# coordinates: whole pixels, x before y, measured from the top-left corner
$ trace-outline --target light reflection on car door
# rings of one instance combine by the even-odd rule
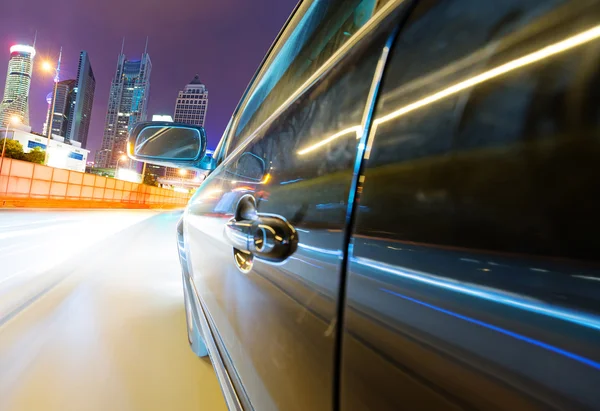
[[[353,172],[359,129],[347,131],[349,127],[361,124],[376,68],[384,46],[398,16],[389,14],[378,28],[369,32],[333,66],[274,118],[252,134],[251,140],[231,155],[205,181],[193,198],[186,216],[188,241],[195,285],[219,336],[223,347],[246,394],[256,409],[315,410],[330,410],[333,403],[335,336],[347,204]],[[273,263],[254,258],[252,269],[247,274],[238,269],[233,247],[224,234],[226,223],[235,216],[239,200],[249,194],[255,199],[257,213],[285,218],[297,231],[299,242],[297,250],[283,262]],[[365,2],[355,1],[327,2],[332,18],[325,20],[330,24],[341,18],[333,35],[324,38],[318,27],[313,33],[311,47],[317,44],[321,53],[330,56],[365,20]],[[302,80],[301,73],[314,71],[310,61],[299,60],[289,67]],[[330,136],[338,136],[335,144],[322,143]],[[304,47],[297,56],[310,56]],[[275,86],[271,95],[284,92]],[[327,59],[317,54],[316,61]],[[311,150],[317,144],[320,150]]]
[[[599,198],[595,194],[600,176],[598,94],[600,79],[599,1],[521,0],[486,2],[475,0],[422,1],[401,31],[391,53],[375,115],[364,167],[349,263],[344,320],[341,403],[343,410],[452,409],[533,410],[600,410],[600,272],[598,264]]]

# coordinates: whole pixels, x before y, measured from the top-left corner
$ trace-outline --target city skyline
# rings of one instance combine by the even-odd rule
[[[211,109],[206,120],[209,147],[215,148],[236,105],[276,35],[296,4],[297,0],[257,0],[251,3],[243,0],[226,0],[216,3],[191,3],[180,0],[173,0],[168,7],[152,3],[139,7],[112,0],[91,4],[84,4],[75,0],[64,0],[59,8],[51,7],[41,0],[31,0],[30,9],[26,14],[17,7],[9,6],[0,17],[0,76],[4,76],[8,61],[8,48],[17,43],[32,44],[34,35],[38,30],[36,63],[46,59],[56,61],[59,49],[63,46],[63,63],[61,67],[61,78],[76,78],[79,51],[86,50],[92,59],[96,81],[96,90],[87,147],[94,152],[101,145],[111,79],[114,74],[115,57],[125,36],[125,54],[133,56],[143,50],[145,39],[149,37],[149,51],[154,65],[151,97],[149,103],[149,113],[173,113],[173,104],[182,85],[190,80],[190,74],[198,73],[203,82],[211,89]],[[31,126],[40,132],[46,117],[46,96],[52,89],[52,76],[41,72],[35,66],[33,75],[30,96]]]

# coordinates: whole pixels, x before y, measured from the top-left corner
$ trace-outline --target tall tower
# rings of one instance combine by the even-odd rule
[[[0,104],[0,126],[5,126],[11,117],[15,116],[19,117],[24,125],[29,125],[29,112],[28,101],[35,51],[34,47],[26,45],[15,45],[10,48],[10,56],[3,98]]]
[[[197,74],[192,81],[185,86],[183,90],[179,91],[176,103],[174,115],[174,121],[193,125],[204,126],[206,116],[208,101],[208,92],[205,85],[199,80],[199,76]]]
[[[96,82],[87,51],[81,51],[80,53],[77,78],[74,90],[74,99],[68,115],[70,120],[68,126],[65,136],[68,140],[80,142],[82,147],[86,149],[90,121]]]
[[[120,157],[126,153],[126,141],[130,131],[137,122],[145,121],[147,117],[147,107],[149,95],[151,70],[152,66],[148,52],[144,52],[140,60],[128,60],[122,51],[118,58],[116,72],[111,84],[105,127],[101,148],[96,154],[95,162],[98,168],[115,168]]]
[[[72,107],[75,103],[75,96],[76,80],[71,79],[57,82],[55,105],[54,106],[54,114],[52,117],[52,134],[64,137],[66,137],[68,128],[71,126],[72,118],[70,114]],[[52,91],[47,95],[48,109],[45,124],[44,122],[43,134],[46,135],[48,130],[47,129],[50,118],[52,102]]]

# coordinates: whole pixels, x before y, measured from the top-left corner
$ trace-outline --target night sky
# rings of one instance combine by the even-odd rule
[[[3,92],[10,46],[16,43],[31,44],[36,29],[38,33],[36,48],[37,53],[30,94],[30,118],[33,131],[41,132],[47,109],[46,96],[52,89],[51,75],[42,72],[38,67],[44,57],[57,58],[59,47],[63,46],[63,62],[60,79],[76,78],[79,50],[88,50],[96,79],[96,86],[90,131],[88,138],[88,149],[92,150],[89,159],[93,161],[93,152],[101,145],[109,91],[123,37],[125,37],[125,53],[129,59],[138,59],[142,54],[146,37],[150,37],[148,51],[153,64],[148,115],[150,120],[153,114],[173,114],[177,92],[197,74],[209,90],[209,99],[206,126],[210,149],[216,146],[233,111],[248,83],[277,34],[296,5],[296,0],[54,0],[3,1],[0,16],[0,87]]]

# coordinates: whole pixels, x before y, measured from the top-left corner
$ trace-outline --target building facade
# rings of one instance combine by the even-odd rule
[[[76,84],[74,90],[74,100],[69,112],[69,122],[65,136],[67,140],[79,142],[83,148],[87,147],[87,142],[96,83],[94,73],[92,69],[88,53],[85,51],[80,51]]]
[[[208,92],[205,85],[199,79],[197,74],[191,82],[186,85],[183,90],[179,91],[175,106],[174,119],[175,123],[182,123],[204,127],[206,117],[208,102]],[[179,173],[178,169],[174,168],[166,168],[165,177],[171,179],[181,179],[182,177]],[[187,172],[187,178],[195,178],[197,173],[191,172]]]
[[[115,168],[121,156],[126,153],[126,141],[129,133],[134,125],[138,122],[146,120],[150,86],[151,64],[149,54],[145,51],[140,60],[128,60],[122,51],[118,59],[115,76],[112,81],[102,144],[100,149],[96,154],[95,161],[96,167],[105,168]]]
[[[201,83],[197,74],[192,81],[185,86],[183,90],[179,91],[174,112],[174,122],[181,123],[202,126],[204,127],[208,103],[208,92],[205,85]]]
[[[48,156],[48,165],[52,167],[76,171],[85,172],[87,158],[89,151],[79,147],[78,143],[66,144],[63,137],[58,136],[53,136],[49,143]],[[6,136],[10,139],[18,141],[22,146],[25,154],[37,147],[43,150],[47,150],[48,141],[47,136],[31,132],[31,128],[26,126],[20,126],[18,127],[12,127],[7,130],[6,128],[0,128],[0,140]]]
[[[75,103],[75,93],[77,82],[75,79],[58,81],[56,88],[56,96],[54,108],[54,112],[52,118],[52,134],[63,137],[67,136],[68,130],[71,126],[72,121],[71,112]],[[43,134],[47,135],[50,116],[51,113],[53,93],[52,92],[47,95],[48,109],[46,119],[43,129]]]
[[[26,45],[15,45],[10,48],[10,58],[6,78],[3,98],[0,104],[0,126],[6,126],[12,117],[16,116],[20,119],[22,124],[29,125],[29,94],[33,65],[33,61],[36,53],[34,47]]]

